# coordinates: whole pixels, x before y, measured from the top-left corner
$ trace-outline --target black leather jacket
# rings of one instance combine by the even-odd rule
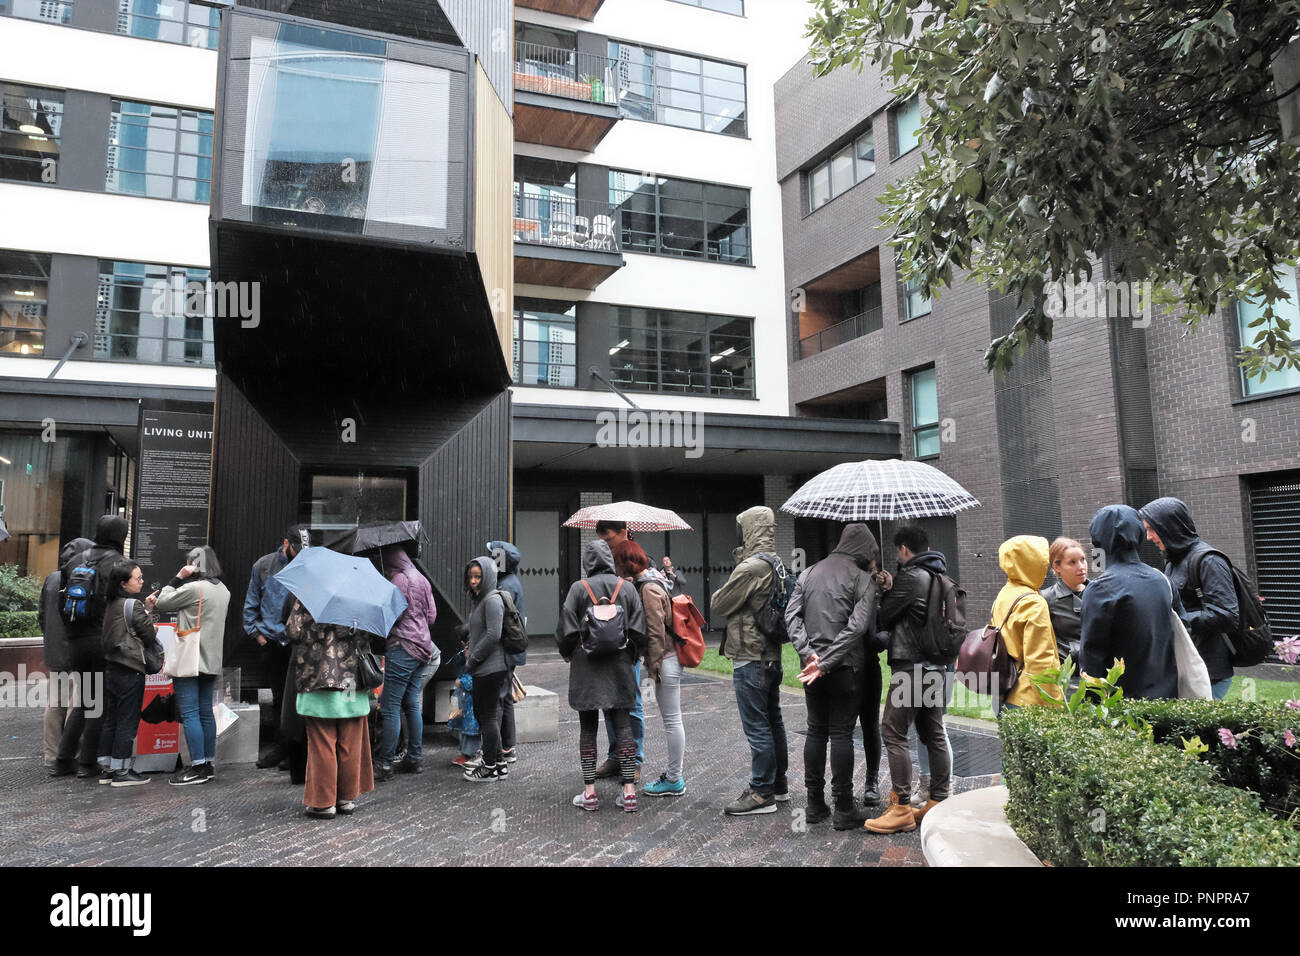
[[[1042,589],[1040,593],[1046,600],[1048,604],[1059,657],[1062,663],[1069,657],[1074,657],[1077,666],[1079,644],[1081,633],[1082,603],[1082,590],[1076,593],[1070,589],[1062,581],[1058,580],[1051,585]]]
[[[925,625],[929,590],[933,572],[947,574],[946,558],[941,552],[930,550],[916,555],[900,568],[889,591],[884,591],[877,615],[876,627],[890,632],[888,651],[888,662],[891,667],[924,664],[938,665],[928,661],[918,639],[918,634]]]

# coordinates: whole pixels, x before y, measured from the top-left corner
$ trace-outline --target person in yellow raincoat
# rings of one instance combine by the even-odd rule
[[[1049,566],[1049,544],[1046,538],[1028,535],[1016,535],[999,546],[999,565],[1008,578],[994,602],[991,614],[992,624],[1001,626],[1002,637],[1009,654],[1020,666],[1019,680],[1000,705],[1015,708],[1046,703],[1030,677],[1059,667],[1059,659],[1047,601],[1038,593],[1043,586]]]

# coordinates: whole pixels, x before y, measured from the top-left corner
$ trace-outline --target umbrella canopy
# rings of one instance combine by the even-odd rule
[[[945,473],[922,462],[897,460],[868,460],[837,465],[809,480],[780,507],[782,511],[799,516],[849,522],[881,519],[894,520],[953,515],[962,510],[979,506],[980,502]]]
[[[401,591],[379,574],[368,558],[340,554],[325,547],[311,547],[303,550],[275,576],[304,606],[317,622],[355,628],[385,637],[406,608],[407,602]]]
[[[581,509],[564,522],[563,527],[592,529],[601,521],[623,522],[631,532],[647,532],[685,530],[692,530],[690,526],[671,510],[657,508],[631,501],[623,501],[594,506]]]
[[[344,553],[355,554],[393,544],[418,541],[422,532],[420,523],[416,521],[396,521],[392,522],[376,523],[345,530],[326,537],[325,547]]]

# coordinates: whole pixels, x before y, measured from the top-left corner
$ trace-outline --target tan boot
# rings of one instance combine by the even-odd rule
[[[881,834],[889,834],[901,832],[909,832],[916,829],[917,824],[910,806],[899,804],[897,794],[891,791],[887,809],[881,816],[868,820],[864,824],[864,828],[871,832]]]
[[[931,799],[927,799],[926,803],[919,808],[915,807],[911,809],[915,822],[919,825],[926,813],[927,813],[941,802]]]

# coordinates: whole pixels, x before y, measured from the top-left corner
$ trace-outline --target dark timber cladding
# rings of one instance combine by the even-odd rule
[[[211,230],[213,281],[257,284],[260,308],[252,321],[216,318],[214,331],[218,381],[209,538],[228,567],[228,585],[241,601],[253,561],[278,547],[288,524],[392,518],[419,519],[427,531],[420,558],[433,584],[440,613],[434,639],[452,656],[452,629],[466,609],[460,570],[491,538],[509,536],[510,436],[509,372],[485,277],[500,271],[486,258],[497,245],[508,247],[508,217],[499,226],[476,212],[476,200],[510,188],[510,180],[474,182],[476,109],[503,109],[434,3],[265,0],[276,12],[231,11],[223,16]],[[231,613],[226,637],[231,663],[259,676],[262,655],[243,635],[240,613]],[[338,515],[320,505],[322,480],[357,479],[357,499]],[[392,498],[373,498],[365,479],[383,479],[398,490]],[[384,21],[404,9],[412,15],[404,25]],[[476,34],[489,37],[491,24],[479,19]],[[387,30],[386,34],[357,31],[359,25]]]

